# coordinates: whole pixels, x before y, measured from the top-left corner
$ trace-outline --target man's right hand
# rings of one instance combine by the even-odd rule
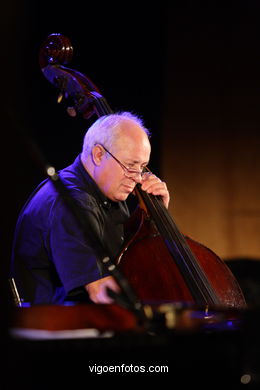
[[[86,290],[88,293],[90,299],[95,303],[106,303],[108,304],[113,302],[112,298],[108,296],[107,291],[107,287],[114,291],[118,293],[120,289],[114,278],[112,276],[108,276],[98,280],[85,285]]]

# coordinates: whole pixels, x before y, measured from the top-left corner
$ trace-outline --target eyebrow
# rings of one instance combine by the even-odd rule
[[[127,159],[126,160],[125,159],[126,163],[131,164],[140,164],[140,160],[139,162],[139,160],[135,160]],[[144,166],[148,164],[149,162],[148,160],[147,162],[141,163],[141,165],[145,165]]]

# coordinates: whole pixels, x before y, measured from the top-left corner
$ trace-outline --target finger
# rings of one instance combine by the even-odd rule
[[[156,176],[152,174],[150,174],[145,177],[142,183],[142,184],[141,188],[145,191],[146,191],[151,187],[154,185],[161,183],[161,180]]]
[[[166,184],[163,182],[159,182],[161,183],[155,183],[146,190],[147,193],[157,196],[161,196],[163,202],[166,208],[168,208],[170,197]]]
[[[153,193],[153,191],[162,190],[167,190],[166,185],[166,184],[159,179],[157,178],[153,179],[152,179],[144,183],[142,187],[143,190],[150,193]]]

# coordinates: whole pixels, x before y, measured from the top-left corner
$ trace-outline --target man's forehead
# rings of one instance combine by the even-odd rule
[[[119,147],[116,151],[117,155],[127,163],[136,164],[148,164],[150,157],[150,149],[148,144],[146,147],[137,147],[136,145],[132,145],[132,147],[128,146],[130,145],[128,143],[127,147]]]

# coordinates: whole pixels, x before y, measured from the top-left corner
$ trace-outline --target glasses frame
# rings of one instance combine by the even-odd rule
[[[131,169],[127,167],[111,153],[104,145],[100,144],[99,144],[115,161],[119,164],[124,171],[124,172],[127,172],[129,176],[126,175],[126,173],[125,174],[126,176],[131,178],[135,175],[140,175],[142,178],[142,175],[146,172],[150,172],[150,170],[145,166],[142,171],[138,171],[138,170]]]

